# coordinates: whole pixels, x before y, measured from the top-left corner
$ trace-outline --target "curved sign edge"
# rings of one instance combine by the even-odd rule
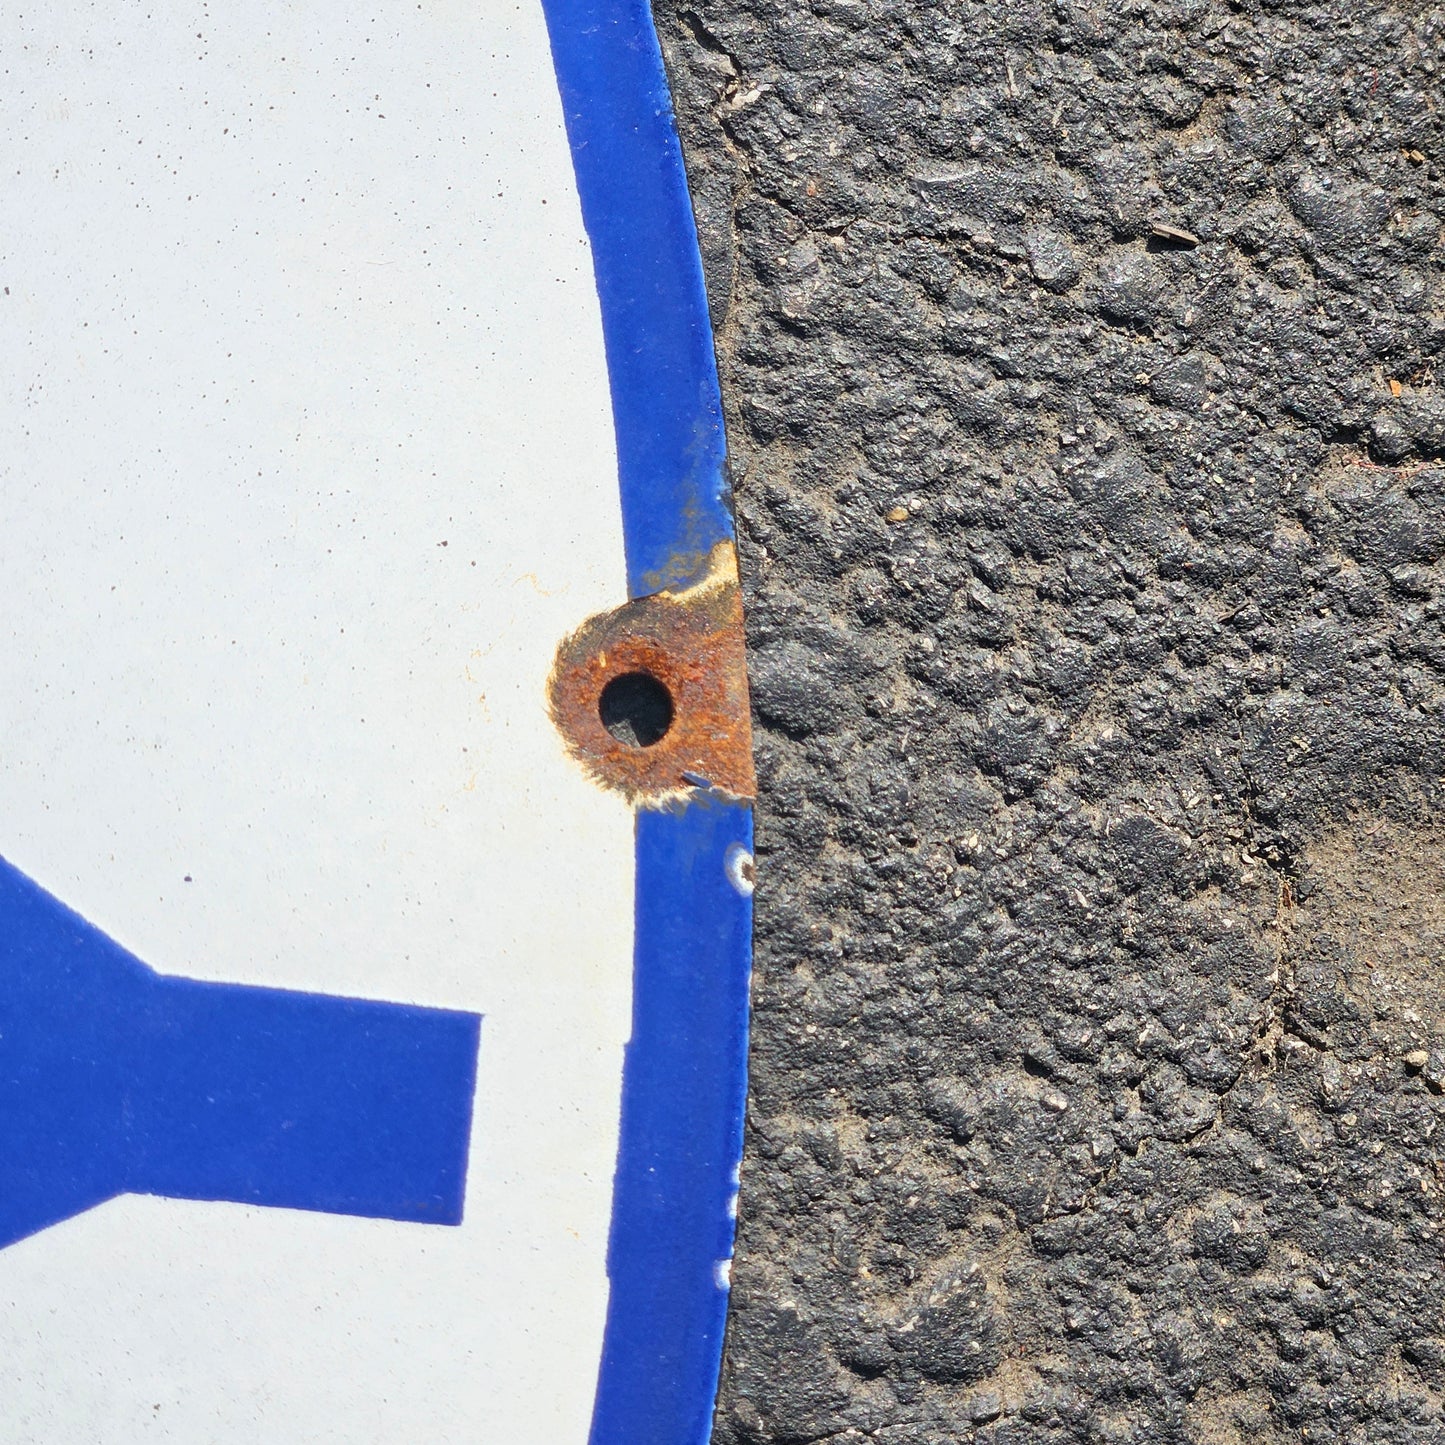
[[[753,849],[750,805],[701,788],[685,802],[637,813],[633,1028],[625,1056],[620,1134],[608,1260],[610,1293],[589,1445],[702,1445],[710,1437],[726,1317],[745,1103],[752,905],[735,860]],[[584,221],[592,249],[613,408],[629,595],[635,599],[698,580],[719,545],[731,551],[735,538],[726,479],[722,407],[697,234],[661,51],[649,9],[643,0],[542,0]]]

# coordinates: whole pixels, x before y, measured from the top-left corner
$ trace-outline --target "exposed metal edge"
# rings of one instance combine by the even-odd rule
[[[745,665],[742,607],[732,544],[718,544],[705,578],[687,588],[636,599],[590,620],[560,643],[549,685],[550,712],[571,753],[598,785],[621,792],[634,806],[656,808],[682,805],[698,790],[749,801],[756,792]],[[600,704],[605,690],[618,679],[639,674],[659,684],[672,704],[673,718],[663,737],[645,746],[631,745],[611,735],[602,721]]]

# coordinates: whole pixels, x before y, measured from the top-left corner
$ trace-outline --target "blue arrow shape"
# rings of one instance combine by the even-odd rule
[[[159,975],[0,858],[0,1248],[125,1192],[228,1201],[431,1223],[458,1224],[462,1218],[480,1023],[474,1014],[240,985],[208,983]]]

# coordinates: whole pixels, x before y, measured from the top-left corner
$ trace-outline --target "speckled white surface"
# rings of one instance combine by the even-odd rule
[[[631,820],[565,760],[544,713],[544,676],[559,635],[624,596],[620,528],[599,317],[539,6],[397,0],[259,0],[244,6],[55,0],[0,15],[0,429],[0,853],[162,972],[467,1008],[485,1014],[466,1224],[457,1229],[127,1197],[0,1252],[0,1380],[7,1442],[485,1442],[554,1445],[585,1439],[606,1295],[604,1261],[621,1053],[630,1006]]]

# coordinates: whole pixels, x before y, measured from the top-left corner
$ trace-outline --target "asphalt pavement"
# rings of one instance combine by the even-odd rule
[[[1445,10],[1430,5],[1171,0],[1155,3],[663,0],[657,12],[689,160],[719,342],[742,551],[761,790],[753,1077],[732,1314],[715,1438],[719,1445],[1352,1441],[1445,1441],[1445,1294],[1440,1121],[1445,1113],[1445,630],[1445,416],[1441,258]]]

